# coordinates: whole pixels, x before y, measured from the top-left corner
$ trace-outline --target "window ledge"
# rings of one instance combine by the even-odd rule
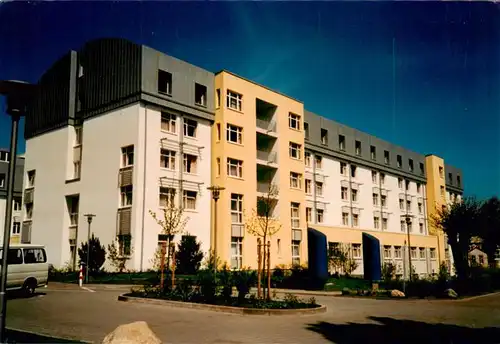
[[[227,175],[228,178],[236,179],[237,180],[244,181],[244,178],[242,177]]]
[[[132,208],[132,205],[128,205],[126,206],[122,206],[118,207],[119,212],[121,210],[128,210]]]
[[[243,147],[244,147],[244,144],[243,143],[239,143],[227,140],[226,141],[227,143],[238,146]]]
[[[68,179],[64,182],[67,184],[68,184],[80,181],[81,178],[79,176],[78,178]]]
[[[241,110],[236,109],[229,107],[226,106],[225,109],[227,109],[240,114],[244,114],[245,113]]]
[[[206,104],[196,103],[195,104],[195,105],[203,108],[207,108],[207,105]]]
[[[183,212],[192,213],[198,213],[198,210],[196,209],[191,209],[183,208]]]
[[[166,92],[158,91],[158,94],[170,97],[172,97],[172,93],[170,92],[171,93]]]
[[[177,132],[172,132],[167,130],[161,129],[160,129],[162,133],[172,135],[172,136],[176,136],[177,138],[178,134]]]

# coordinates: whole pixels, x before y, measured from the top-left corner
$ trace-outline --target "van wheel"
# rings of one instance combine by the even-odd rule
[[[23,287],[23,292],[26,296],[30,296],[34,295],[36,287],[36,285],[37,285],[35,280],[29,280],[27,281],[26,281]]]

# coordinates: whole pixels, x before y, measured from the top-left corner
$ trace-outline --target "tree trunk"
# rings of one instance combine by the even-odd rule
[[[263,273],[261,276],[261,278],[267,276],[266,272],[267,270],[267,263],[266,265],[267,259],[267,248],[266,241],[267,235],[264,235],[263,238],[262,246],[263,248],[263,262],[262,269]],[[266,285],[264,282],[263,287],[263,292],[262,296],[265,297],[266,293]]]
[[[261,253],[261,241],[259,237],[257,241],[258,242],[257,247],[258,258],[257,277],[257,284],[258,298],[261,298],[261,264],[262,260]]]
[[[271,295],[270,291],[271,287],[271,283],[270,264],[270,241],[268,241],[267,250],[267,299],[269,300],[271,299]]]

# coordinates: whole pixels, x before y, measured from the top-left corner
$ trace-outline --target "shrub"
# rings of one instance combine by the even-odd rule
[[[176,263],[176,269],[177,273],[182,274],[195,274],[200,268],[201,262],[203,258],[203,253],[200,248],[200,242],[196,240],[196,236],[187,235],[183,235],[178,247],[175,257]]]
[[[212,270],[203,269],[199,271],[197,277],[197,283],[199,290],[201,298],[208,303],[212,303],[215,301],[217,288],[217,282],[214,275]]]
[[[86,242],[81,244],[81,246],[78,250],[79,260],[80,258],[80,264],[86,263],[87,257],[87,252],[89,245],[90,247],[89,264],[88,268],[90,274],[95,275],[99,272],[104,263],[106,259],[106,251],[105,247],[101,244],[99,239],[92,234],[89,243]]]
[[[252,286],[256,285],[257,277],[255,272],[248,269],[241,269],[243,270],[233,272],[233,278],[234,284],[238,291],[238,301],[243,303],[244,298],[249,292]]]
[[[391,262],[385,262],[382,267],[382,279],[385,284],[388,284],[394,279],[396,271],[396,265]]]
[[[233,286],[233,274],[226,264],[224,264],[221,270],[217,275],[218,279],[218,284],[222,286],[222,290],[221,295],[225,301],[230,300],[232,296]]]

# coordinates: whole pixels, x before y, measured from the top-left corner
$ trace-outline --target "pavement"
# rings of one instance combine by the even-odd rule
[[[363,342],[378,343],[500,343],[500,294],[496,294],[459,302],[418,300],[383,300],[350,298],[316,295],[317,302],[329,308],[324,314],[277,317],[227,314],[208,311],[166,307],[162,306],[121,302],[117,301],[117,296],[129,290],[123,286],[87,285],[85,290],[75,285],[64,285],[53,283],[47,288],[39,290],[40,294],[30,298],[12,298],[8,300],[7,326],[12,329],[34,332],[44,335],[100,343],[106,334],[123,324],[141,320],[146,321],[159,338],[165,343],[216,343],[220,344],[273,343],[359,343]]]

